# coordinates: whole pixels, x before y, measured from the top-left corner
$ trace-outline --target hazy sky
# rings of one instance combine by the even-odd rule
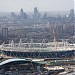
[[[29,11],[33,11],[33,8],[37,6],[40,12],[41,11],[63,11],[67,10],[65,11],[72,9],[74,6],[74,0],[0,0],[0,12],[4,12],[4,11],[8,12],[15,11],[13,12],[17,11],[16,12],[20,11],[21,7],[22,9],[23,7],[24,11],[29,12]]]

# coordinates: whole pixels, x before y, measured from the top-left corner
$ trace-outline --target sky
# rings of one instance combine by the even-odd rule
[[[36,7],[40,10],[38,11],[69,11],[69,10],[74,8],[74,0],[0,0],[0,12],[16,12],[20,11],[21,7],[22,9],[23,7],[24,11],[29,12],[34,10],[34,7]]]

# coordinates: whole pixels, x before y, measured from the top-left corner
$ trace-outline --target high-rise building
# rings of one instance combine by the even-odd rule
[[[45,12],[43,18],[43,19],[47,19],[47,12]]]
[[[4,38],[5,39],[9,38],[8,37],[8,28],[2,28],[2,35]]]
[[[37,7],[34,8],[34,13],[33,18],[34,20],[38,20],[39,19],[39,15]]]
[[[15,17],[15,13],[13,12],[11,12],[11,17],[14,18]]]
[[[72,25],[66,24],[64,28],[64,31],[66,35],[68,35],[73,36],[74,34],[74,25],[70,24]]]
[[[70,12],[69,17],[72,22],[74,21],[74,9],[71,9]]]
[[[22,8],[21,7],[20,14],[20,18],[23,19],[27,19],[27,17],[26,12],[25,14]]]
[[[34,14],[37,14],[38,12],[38,10],[36,6],[34,9]]]
[[[24,14],[23,9],[21,7],[20,14],[22,16]]]
[[[26,13],[23,14],[23,19],[27,19],[28,17]]]
[[[70,11],[70,15],[74,16],[74,9],[71,9]]]
[[[74,34],[74,25],[71,25],[70,28],[70,35],[73,36]]]
[[[57,25],[56,28],[56,35],[57,39],[59,39],[63,38],[63,25]]]

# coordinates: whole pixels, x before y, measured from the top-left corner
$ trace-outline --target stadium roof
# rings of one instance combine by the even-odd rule
[[[31,62],[31,60],[21,59],[16,58],[14,59],[9,59],[4,61],[0,63],[0,66],[5,65],[11,65],[22,64]]]

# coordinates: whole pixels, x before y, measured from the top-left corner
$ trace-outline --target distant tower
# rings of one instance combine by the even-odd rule
[[[71,9],[70,11],[70,15],[73,16],[74,16],[74,9]]]
[[[63,25],[57,25],[56,28],[56,33],[57,37],[56,35],[57,39],[59,39],[63,38],[63,31],[64,33],[63,29]]]
[[[20,14],[20,18],[23,19],[27,19],[27,17],[26,12],[25,14],[22,8],[21,7]]]
[[[34,20],[38,20],[39,16],[38,10],[36,6],[34,9],[34,15],[33,16]]]
[[[43,18],[43,19],[47,19],[47,12],[45,12]]]
[[[56,50],[56,34],[54,30],[53,29],[54,41],[54,46]]]
[[[5,39],[9,38],[8,37],[8,28],[2,28],[2,35],[4,38]]]
[[[26,13],[24,13],[23,16],[24,19],[27,19],[28,17]]]
[[[20,14],[21,15],[25,14],[24,13],[22,8],[21,7]]]
[[[72,22],[74,21],[74,9],[71,9],[70,12],[69,17]]]
[[[15,17],[15,13],[13,12],[11,12],[11,17],[14,18]]]
[[[36,6],[34,9],[34,14],[37,14],[38,12],[38,10]]]

